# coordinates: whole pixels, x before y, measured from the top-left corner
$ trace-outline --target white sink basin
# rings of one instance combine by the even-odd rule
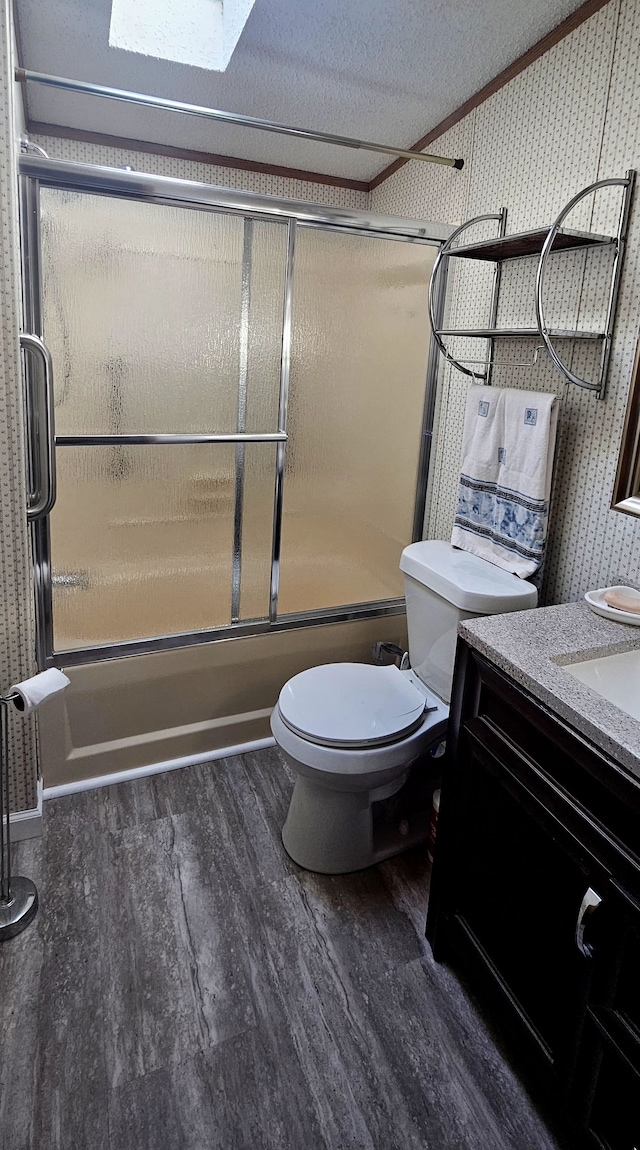
[[[634,718],[640,720],[640,648],[621,653],[595,658],[564,666],[566,671]]]

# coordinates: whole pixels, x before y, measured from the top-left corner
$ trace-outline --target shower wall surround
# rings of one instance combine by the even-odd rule
[[[636,0],[613,0],[431,145],[429,151],[463,156],[466,164],[461,172],[407,164],[371,193],[371,210],[456,223],[478,214],[508,208],[508,233],[550,223],[573,194],[597,179],[623,175],[627,168],[640,169],[640,3]],[[498,385],[556,391],[562,399],[557,465],[543,602],[552,603],[579,599],[587,589],[614,583],[640,583],[640,522],[609,509],[640,319],[640,195],[636,191],[620,293],[606,402],[563,382],[544,354],[537,368],[497,368],[493,381]],[[468,378],[447,366],[442,375],[428,537],[448,538],[456,506],[461,440]],[[592,259],[583,280],[583,256],[557,256],[557,279],[548,285],[553,322],[588,328],[605,300],[600,291],[607,273],[606,256],[598,273]],[[477,285],[484,272],[469,261],[456,261],[463,266],[454,276],[449,327],[474,327],[487,322],[488,284]],[[533,261],[516,262],[503,274],[499,320],[533,325]],[[592,197],[566,223],[605,232],[614,229],[618,198],[601,192],[592,215]],[[497,358],[515,363],[532,358],[534,343],[497,342]],[[454,350],[469,357],[484,355],[484,341],[468,341]],[[576,344],[573,370],[593,368]],[[564,343],[561,352],[570,357],[573,345]]]

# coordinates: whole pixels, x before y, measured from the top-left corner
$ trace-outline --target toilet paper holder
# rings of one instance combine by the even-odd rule
[[[12,690],[5,696],[0,696],[0,942],[13,937],[26,928],[34,918],[38,907],[38,894],[34,883],[30,879],[11,874],[11,834],[10,825],[8,712],[11,705],[19,707],[22,699],[19,693]]]

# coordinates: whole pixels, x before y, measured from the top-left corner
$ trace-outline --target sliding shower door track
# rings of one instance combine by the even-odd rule
[[[449,225],[387,215],[365,211],[243,191],[188,180],[105,166],[44,158],[22,153],[18,161],[20,175],[36,180],[43,186],[135,199],[158,204],[174,204],[249,215],[255,218],[275,218],[285,222],[291,218],[302,224],[331,226],[408,241],[439,245],[447,239],[453,230]]]
[[[46,666],[59,668],[129,657],[226,640],[230,640],[319,626],[353,622],[404,614],[406,610],[405,598],[395,598],[288,615],[281,615],[274,623],[266,619],[233,624],[219,628],[152,638],[148,638],[55,652],[46,659]]]

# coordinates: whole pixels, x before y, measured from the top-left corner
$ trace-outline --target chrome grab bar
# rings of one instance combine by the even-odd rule
[[[79,434],[55,436],[55,446],[120,446],[202,444],[273,443],[286,443],[288,438],[287,433],[282,431],[262,433],[167,433]]]
[[[581,903],[577,918],[575,932],[575,940],[577,948],[583,957],[590,958],[593,952],[593,947],[585,941],[584,937],[587,924],[597,909],[602,904],[602,899],[593,888],[589,887],[585,893]]]
[[[20,345],[23,350],[34,354],[41,364],[37,388],[33,392],[33,397],[37,396],[35,403],[35,411],[30,412],[28,418],[28,431],[34,446],[34,454],[33,458],[37,459],[37,474],[33,477],[36,488],[33,501],[27,506],[27,518],[29,522],[34,522],[47,516],[55,504],[56,494],[55,431],[53,387],[53,369],[51,355],[43,340],[34,334],[22,333],[20,337]]]

